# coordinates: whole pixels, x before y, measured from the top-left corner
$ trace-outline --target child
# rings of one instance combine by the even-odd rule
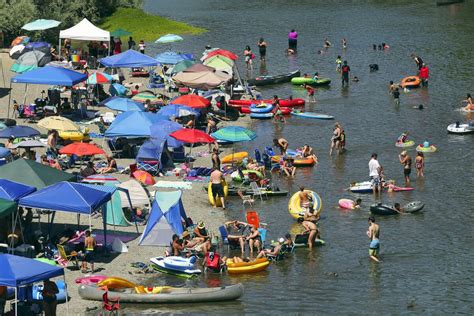
[[[395,88],[395,89],[392,93],[394,100],[394,101],[396,105],[400,105],[400,93],[399,88]]]
[[[315,81],[318,81],[319,79],[319,74],[320,73],[316,72],[313,77],[314,82]]]
[[[342,64],[342,59],[340,55],[338,56],[337,57],[335,63],[336,61],[336,70],[337,72],[341,72]]]
[[[144,40],[140,40],[139,45],[139,49],[140,53],[145,54],[145,50],[146,44],[145,46]]]
[[[307,91],[307,102],[311,103],[315,103],[316,101],[314,95],[315,91],[310,85],[306,84],[305,83],[304,87]]]

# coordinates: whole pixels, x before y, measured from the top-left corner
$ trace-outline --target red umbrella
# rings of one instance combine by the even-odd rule
[[[60,155],[61,154],[65,154],[70,155],[74,154],[78,156],[89,156],[99,154],[105,155],[105,152],[100,148],[93,144],[89,143],[75,142],[64,147],[59,150]]]
[[[170,136],[180,141],[187,143],[212,143],[216,140],[209,135],[199,130],[193,129],[181,129],[170,134],[169,137]]]
[[[184,95],[175,99],[175,100],[171,101],[170,104],[176,104],[188,106],[192,108],[203,108],[207,107],[211,104],[210,101],[200,96],[193,94],[187,94],[189,95]]]
[[[142,183],[146,185],[153,185],[156,183],[154,177],[149,173],[143,170],[137,170],[132,173],[133,177]]]
[[[231,59],[235,61],[236,60],[238,59],[238,56],[230,51],[222,49],[217,49],[210,52],[204,56],[203,60],[205,60],[213,56],[220,55]]]

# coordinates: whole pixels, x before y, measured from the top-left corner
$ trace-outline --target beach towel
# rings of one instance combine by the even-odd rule
[[[192,184],[191,182],[179,181],[157,181],[154,187],[161,188],[167,188],[186,189],[192,189]]]

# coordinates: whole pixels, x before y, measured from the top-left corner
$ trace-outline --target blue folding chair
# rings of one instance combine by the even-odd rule
[[[227,245],[227,251],[231,250],[230,249],[230,246],[228,238],[228,233],[225,227],[223,225],[219,227],[219,231],[221,236],[223,246]]]
[[[262,244],[262,249],[264,248],[265,244],[267,230],[263,228],[258,228],[259,233],[261,238]]]

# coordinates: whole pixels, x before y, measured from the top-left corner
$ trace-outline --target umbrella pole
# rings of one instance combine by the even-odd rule
[[[7,118],[11,117],[9,115],[10,113],[11,99],[11,95],[12,85],[10,80],[9,96],[8,101]],[[13,117],[15,114],[16,113],[13,113]]]
[[[24,94],[25,92],[24,96],[23,105],[25,105],[26,101],[27,94],[28,90],[28,84],[26,84],[25,86],[25,90]]]

